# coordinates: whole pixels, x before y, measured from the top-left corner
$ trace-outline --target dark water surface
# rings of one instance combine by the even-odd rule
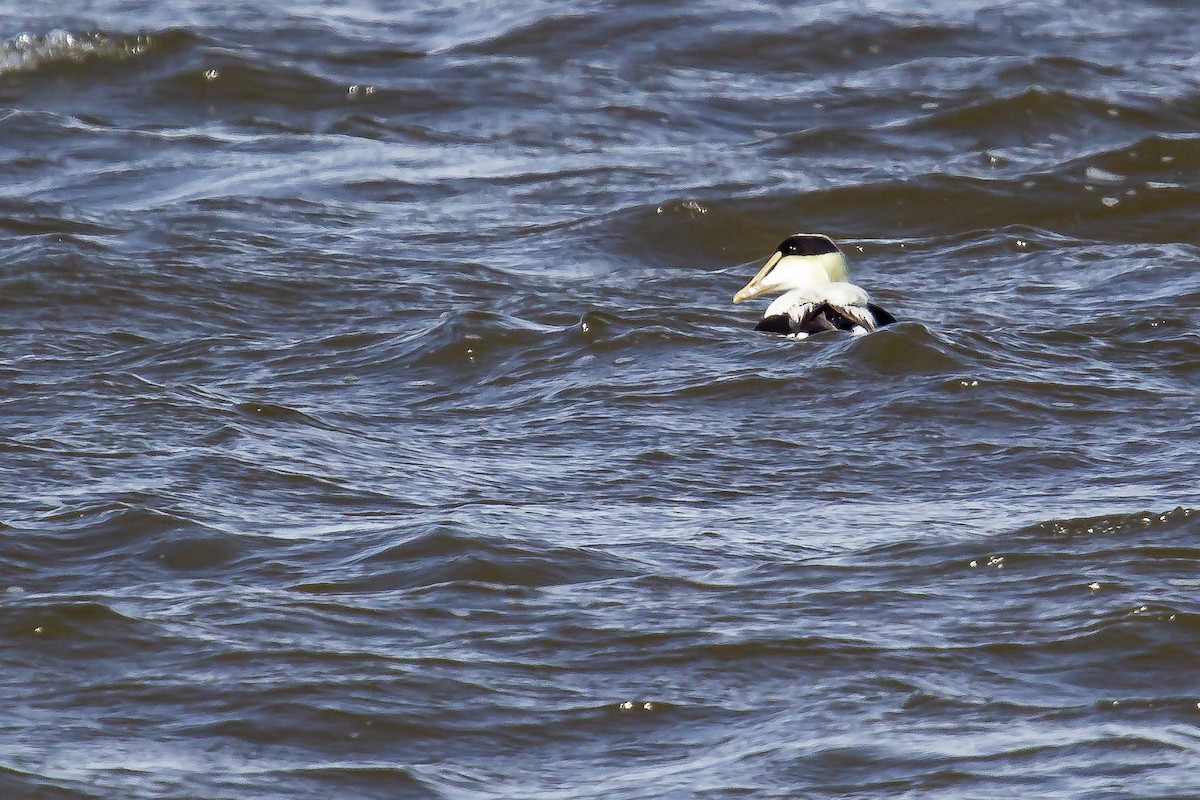
[[[58,3],[9,4],[0,16],[0,798],[735,798],[1192,798],[1200,796],[1200,333],[1200,6],[1189,2],[679,3],[93,2],[65,13]],[[851,254],[853,277],[904,321],[877,334],[787,341],[751,331],[764,302],[733,307],[731,297],[787,233],[831,233]]]

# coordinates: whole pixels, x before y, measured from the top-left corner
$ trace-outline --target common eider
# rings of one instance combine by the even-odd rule
[[[784,240],[755,276],[734,295],[733,302],[738,303],[761,295],[785,292],[769,305],[755,330],[803,338],[823,331],[840,330],[863,334],[897,321],[889,312],[870,302],[867,292],[857,285],[848,282],[848,269],[844,254],[828,236],[821,234],[795,234]]]

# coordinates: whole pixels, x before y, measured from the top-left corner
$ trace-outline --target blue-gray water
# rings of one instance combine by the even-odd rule
[[[1200,408],[1200,8],[1189,2],[1062,2],[572,3],[134,3],[98,0],[68,10],[49,2],[0,12],[0,797],[18,800],[305,798],[1193,798],[1200,795]],[[865,338],[831,333],[799,343],[752,332],[764,304],[730,300],[786,234],[828,232],[851,256],[852,276],[903,322]]]

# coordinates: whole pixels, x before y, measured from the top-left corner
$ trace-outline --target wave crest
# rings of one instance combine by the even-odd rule
[[[0,75],[36,71],[48,65],[67,63],[80,63],[96,58],[112,60],[122,60],[143,55],[157,44],[157,37],[147,33],[127,34],[116,34],[99,31],[75,32],[57,29],[43,34],[24,33],[0,43]]]

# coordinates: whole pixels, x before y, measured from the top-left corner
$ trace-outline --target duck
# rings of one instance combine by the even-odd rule
[[[754,330],[802,339],[816,333],[837,330],[862,335],[898,321],[891,313],[871,302],[867,291],[848,281],[848,268],[845,255],[830,237],[824,234],[798,233],[785,239],[753,278],[733,296],[733,302],[737,304],[762,295],[784,293],[769,304]]]

